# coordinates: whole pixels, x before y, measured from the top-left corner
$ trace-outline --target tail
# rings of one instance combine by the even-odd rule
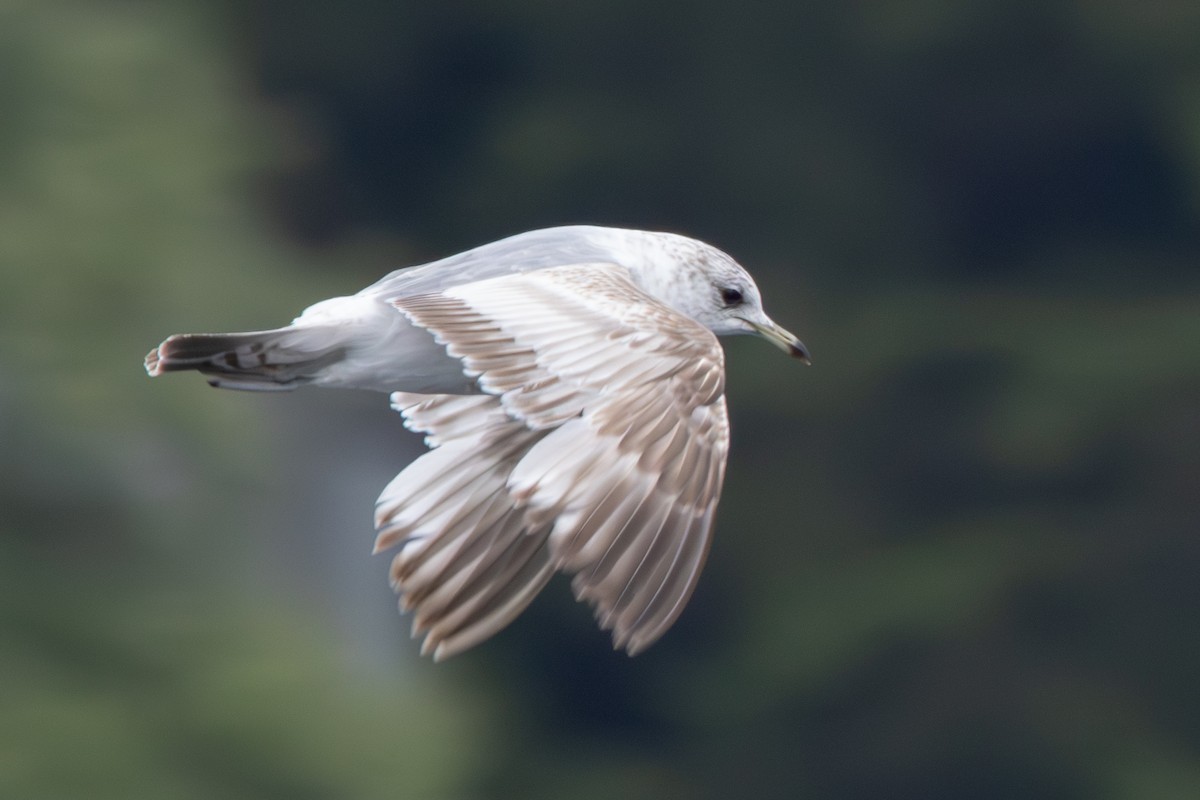
[[[313,380],[322,369],[341,360],[345,354],[344,347],[330,331],[319,327],[289,327],[268,331],[222,334],[183,334],[171,336],[146,356],[145,367],[149,375],[157,376],[166,372],[195,370],[207,376],[210,385],[222,388],[263,391],[286,391]]]

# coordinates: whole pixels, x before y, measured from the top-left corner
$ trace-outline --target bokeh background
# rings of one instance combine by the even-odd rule
[[[1200,797],[1200,5],[1190,0],[915,0],[775,2],[317,2],[313,0],[4,0],[0,27],[0,796],[18,798],[1099,798],[1153,800]],[[816,366],[804,370],[758,340],[727,341],[734,447],[711,560],[691,606],[663,641],[635,660],[615,653],[557,580],[520,621],[485,646],[440,666],[418,658],[386,584],[386,557],[372,558],[371,504],[384,483],[421,449],[378,395],[313,391],[271,396],[211,391],[195,375],[147,380],[140,358],[170,332],[273,327],[322,297],[354,292],[387,271],[535,227],[574,221],[681,231],[724,247],[756,274],[774,317],[810,344]]]

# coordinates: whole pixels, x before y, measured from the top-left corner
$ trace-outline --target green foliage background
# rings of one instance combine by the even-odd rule
[[[1193,798],[1200,781],[1200,280],[1200,7],[1188,2],[911,2],[506,4],[5,0],[0,18],[0,796],[39,798],[706,797]],[[676,628],[644,657],[617,656],[557,583],[514,627],[476,651],[437,667],[416,657],[370,550],[370,500],[419,448],[378,397],[312,392],[273,398],[209,391],[196,379],[146,380],[139,358],[168,333],[278,325],[315,300],[356,290],[384,272],[532,227],[581,221],[678,230],[723,246],[756,274],[773,315],[812,346],[816,367],[801,370],[758,341],[728,342],[735,446],[713,554],[696,597]]]

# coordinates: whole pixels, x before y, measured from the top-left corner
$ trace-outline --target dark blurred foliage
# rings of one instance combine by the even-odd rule
[[[850,2],[372,3],[51,0],[8,4],[0,21],[0,500],[0,795],[16,797],[435,797],[1194,798],[1200,782],[1200,280],[1200,7],[1192,2]],[[678,230],[726,248],[756,275],[772,315],[809,343],[817,365],[802,370],[759,341],[727,342],[734,449],[712,557],[691,606],[662,642],[635,660],[614,653],[561,581],[497,639],[442,666],[419,659],[394,615],[382,559],[369,559],[371,500],[418,447],[379,397],[312,392],[273,398],[207,391],[199,379],[145,380],[138,358],[170,332],[274,326],[321,297],[354,291],[386,271],[539,226],[571,221]]]

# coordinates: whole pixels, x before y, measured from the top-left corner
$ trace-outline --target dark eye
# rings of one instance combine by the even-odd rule
[[[726,307],[733,307],[741,304],[744,298],[742,292],[735,288],[729,287],[720,289],[721,298]]]

